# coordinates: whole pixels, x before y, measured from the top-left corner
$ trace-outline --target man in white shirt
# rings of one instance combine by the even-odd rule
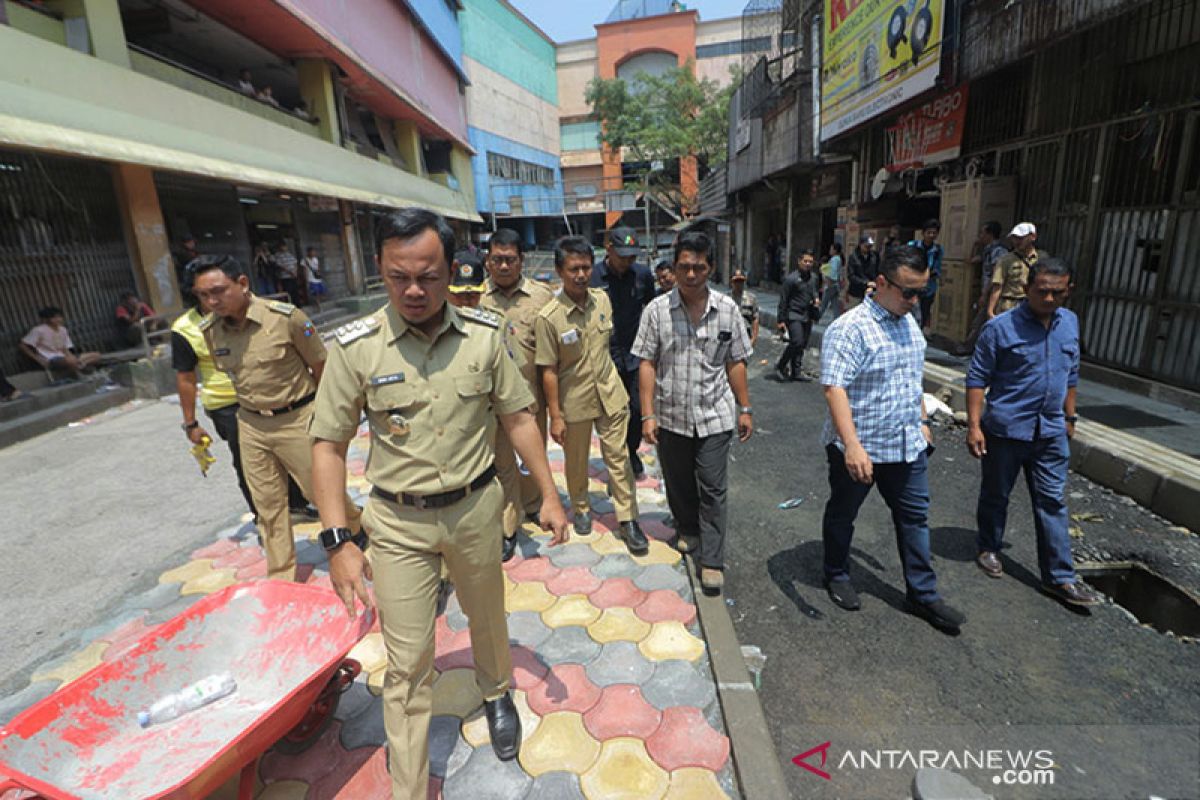
[[[83,371],[92,369],[100,360],[102,356],[97,352],[76,353],[69,333],[64,324],[64,313],[60,308],[49,306],[38,311],[41,323],[30,330],[20,342],[21,350],[36,363],[55,372],[65,372],[77,379]]]

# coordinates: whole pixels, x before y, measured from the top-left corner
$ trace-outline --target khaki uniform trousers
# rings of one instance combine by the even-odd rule
[[[594,427],[600,442],[601,453],[609,474],[609,488],[618,522],[636,520],[638,516],[634,480],[626,443],[629,413],[626,408],[614,415],[603,415],[592,420],[567,423],[564,450],[564,472],[571,503],[576,514],[590,511],[588,492],[588,469],[591,434]]]
[[[447,566],[462,608],[468,618],[477,683],[484,700],[496,700],[509,690],[512,668],[505,608],[505,590],[495,530],[504,503],[501,484],[496,481],[447,508],[423,510],[371,498],[363,518],[371,539],[370,557],[374,588],[388,660],[383,689],[384,712],[393,800],[426,800],[429,775],[428,732],[432,708],[435,648],[434,633],[442,564]]]
[[[537,513],[540,509],[542,498],[536,481],[532,475],[522,475],[519,470],[516,455],[512,444],[498,420],[496,438],[496,465],[498,476],[505,493],[505,509],[503,515],[503,531],[505,536],[511,536],[519,527],[526,515]],[[548,428],[546,411],[539,404],[539,410],[534,415],[544,443],[547,438]]]
[[[268,578],[290,580],[295,578],[295,546],[288,502],[288,474],[292,477],[306,497],[312,498],[312,440],[307,430],[313,409],[310,404],[301,409],[272,417],[265,417],[244,411],[239,412],[238,419],[242,470],[257,512],[268,566]],[[345,501],[348,527],[354,532],[360,528],[361,510],[346,496]]]

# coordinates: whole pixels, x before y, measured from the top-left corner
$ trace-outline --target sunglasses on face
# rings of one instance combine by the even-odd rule
[[[880,277],[889,285],[895,288],[905,300],[911,300],[920,296],[924,293],[926,287],[910,288],[905,288],[893,283],[887,279],[886,275],[881,274]]]
[[[520,259],[519,256],[488,256],[488,262],[495,266],[516,266]]]

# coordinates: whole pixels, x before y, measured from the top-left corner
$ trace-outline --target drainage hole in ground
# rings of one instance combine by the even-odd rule
[[[1150,625],[1161,632],[1170,632],[1179,636],[1200,637],[1200,603],[1186,592],[1142,565],[1130,564],[1077,567],[1079,574],[1085,581],[1131,613],[1141,622]]]

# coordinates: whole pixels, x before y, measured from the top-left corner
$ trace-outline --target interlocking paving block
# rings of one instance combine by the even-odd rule
[[[228,569],[212,570],[192,578],[184,583],[180,590],[180,595],[207,595],[232,585],[237,582],[235,570]]]
[[[546,625],[551,627],[578,626],[585,626],[596,620],[600,615],[601,611],[591,604],[584,593],[559,597],[553,605],[542,612],[542,618]]]
[[[615,509],[614,505],[610,497],[596,493],[592,493],[589,497],[589,504],[593,513],[600,514],[604,514],[613,513]]]
[[[78,651],[44,665],[33,674],[31,678],[32,683],[43,681],[58,681],[62,683],[68,683],[101,663],[103,654],[110,646],[108,642],[97,641]]]
[[[568,663],[553,666],[542,681],[527,693],[527,699],[530,707],[535,714],[543,715],[563,711],[570,711],[582,714],[591,709],[600,698],[602,692],[587,676],[585,668],[581,665]]]
[[[593,639],[603,644],[609,642],[622,640],[635,642],[639,641],[651,632],[651,625],[638,617],[630,607],[612,607],[604,610],[597,620],[588,625],[588,630]]]
[[[344,719],[341,730],[341,741],[345,749],[350,750],[357,748],[369,746],[381,746],[386,743],[386,733],[383,712],[383,702],[373,697],[371,702],[357,714]]]
[[[90,627],[80,632],[78,638],[80,645],[85,645],[98,640],[111,642],[115,632],[132,622],[142,619],[147,612],[143,609],[133,609],[115,613],[96,625]]]
[[[490,734],[487,724],[485,710],[481,707],[461,722],[461,733],[464,740],[473,747],[490,746]],[[522,742],[528,740],[540,723],[541,717],[532,711],[528,701],[528,695],[523,691],[514,691],[512,695],[514,704],[522,724]],[[459,727],[456,723],[455,730],[455,736],[459,731]]]
[[[596,535],[589,543],[591,547],[603,556],[614,554],[628,554],[628,549],[626,545],[613,534],[609,532]]]
[[[518,759],[525,772],[535,777],[547,772],[565,770],[579,775],[591,767],[600,751],[600,744],[586,731],[580,714],[572,712],[556,712],[544,716],[535,734],[523,744]]]
[[[657,661],[663,661],[673,659],[696,660],[704,653],[705,648],[703,640],[690,633],[682,623],[673,620],[654,624],[650,633],[637,645],[644,657]]]
[[[652,758],[664,769],[671,771],[686,767],[696,767],[716,771],[721,769],[728,759],[730,746],[728,738],[714,730],[707,722],[702,711],[698,708],[678,706],[665,709],[659,729],[646,740],[646,747]]]
[[[382,634],[378,633],[368,633],[349,652],[348,657],[357,661],[361,664],[364,672],[369,673],[385,668],[387,664],[387,653]]]
[[[474,658],[469,630],[464,629],[455,632],[445,643],[444,648],[435,656],[435,668],[440,672],[462,668],[474,668]]]
[[[556,575],[545,581],[546,588],[553,594],[560,596],[574,594],[587,595],[599,588],[602,583],[602,579],[592,573],[588,567],[578,566],[563,569]]]
[[[549,664],[535,651],[522,647],[511,649],[512,668],[512,685],[523,691],[531,690],[543,680],[549,671]]]
[[[537,648],[537,652],[542,661],[551,666],[562,663],[575,663],[585,665],[597,656],[601,649],[601,645],[591,638],[583,626],[568,626],[555,629]]]
[[[531,611],[516,611],[508,614],[507,619],[508,632],[510,643],[530,648],[535,649],[551,635],[553,629],[545,625],[539,613]]]
[[[642,692],[647,701],[659,709],[664,709],[675,706],[687,706],[705,709],[716,699],[716,690],[714,681],[706,666],[682,660],[668,660],[657,663],[653,676],[641,686]]]
[[[318,520],[313,522],[302,522],[293,524],[293,536],[298,541],[302,539],[315,540],[323,528]]]
[[[683,768],[670,773],[670,785],[662,800],[727,800],[728,796],[711,770],[696,768]]]
[[[238,549],[237,544],[224,538],[220,538],[216,541],[196,550],[192,553],[191,558],[193,560],[207,559],[211,560],[235,551]]]
[[[266,785],[262,793],[256,796],[258,800],[306,800],[310,786],[305,782],[293,780],[285,780],[270,783]]]
[[[664,564],[653,564],[643,568],[639,567],[641,571],[633,577],[635,585],[647,592],[663,589],[679,592],[685,592],[689,591],[688,579],[685,573],[676,567]]]
[[[309,564],[313,565],[324,564],[328,561],[328,556],[319,542],[305,539],[297,542],[295,546],[296,552],[296,560],[297,564]]]
[[[675,549],[652,537],[649,541],[649,552],[645,555],[632,557],[635,562],[641,565],[646,566],[653,564],[664,564],[673,565],[680,561],[681,556]]]
[[[632,578],[639,575],[643,572],[643,567],[634,562],[627,552],[623,553],[618,552],[606,555],[596,564],[592,568],[593,573],[604,579],[623,577]]]
[[[237,581],[248,581],[266,579],[268,568],[265,557],[261,557],[249,566],[242,567],[237,570],[236,577]]]
[[[548,556],[525,558],[506,570],[506,574],[515,582],[543,582],[559,573],[559,569]]]
[[[386,748],[363,748],[349,753],[347,758],[340,760],[334,770],[312,785],[309,797],[331,800],[360,800],[364,798],[388,797],[391,790],[391,781],[386,762]]]
[[[535,778],[529,791],[525,796],[524,800],[586,800],[579,784],[578,776],[569,772],[554,771],[543,774]]]
[[[120,657],[131,648],[140,643],[156,626],[146,624],[143,616],[139,616],[111,632],[102,639],[110,645],[101,657],[104,662],[110,662]]]
[[[159,583],[185,583],[194,578],[211,571],[212,559],[200,559],[190,561],[181,566],[162,573],[159,578]]]
[[[604,581],[600,587],[589,595],[589,601],[598,608],[605,609],[615,607],[625,607],[634,608],[646,600],[647,594],[636,586],[629,578],[611,578]]]
[[[240,570],[254,565],[265,560],[265,556],[261,551],[254,548],[245,548],[237,547],[232,552],[216,557],[213,562],[213,569],[229,569]]]
[[[648,536],[660,541],[669,541],[675,538],[676,532],[673,527],[668,526],[660,520],[649,520],[642,518],[641,523],[643,530]]]
[[[148,625],[155,625],[160,624],[180,614],[204,596],[200,594],[191,594],[185,596],[181,595],[171,603],[149,612],[145,618]],[[177,591],[181,588],[180,584],[170,584],[176,587]]]
[[[603,645],[599,654],[585,665],[589,679],[600,688],[615,684],[640,684],[653,676],[654,664],[643,656],[634,643],[621,641]]]
[[[464,724],[459,718],[451,716],[432,716],[428,733],[430,774],[439,777],[446,777],[448,762],[459,741],[460,727]]]
[[[446,776],[453,775],[464,766],[475,750],[465,739],[459,736],[450,755],[445,764],[445,772]],[[443,780],[444,776],[436,779],[439,781]],[[430,797],[435,798],[439,796],[431,794]],[[440,790],[440,782],[438,785]]]
[[[360,678],[354,681],[350,686],[341,696],[335,714],[336,718],[344,721],[353,718],[366,711],[368,707],[379,702],[368,690],[364,679]]]
[[[383,686],[386,675],[386,669],[382,669],[371,673],[367,677],[367,684],[369,692],[377,697],[382,695]]]
[[[481,705],[483,698],[476,682],[474,669],[455,669],[442,673],[435,681],[433,687],[433,715],[446,715],[464,718]]]
[[[148,590],[128,597],[120,603],[116,609],[117,615],[132,610],[153,611],[169,604],[178,599],[180,583],[161,583]]]
[[[532,778],[523,771],[516,760],[500,761],[488,746],[487,748],[477,748],[460,769],[445,779],[442,788],[442,797],[446,800],[521,800],[532,784]]]
[[[581,543],[570,543],[549,548],[549,557],[555,566],[561,568],[580,566],[590,567],[595,564],[602,558],[589,544]]]
[[[539,582],[516,583],[507,593],[506,600],[506,608],[509,612],[518,611],[543,611],[553,605],[559,599],[549,592],[543,583]]]
[[[651,623],[663,622],[673,620],[679,621],[686,626],[692,624],[696,619],[697,613],[695,605],[682,598],[675,591],[663,589],[650,592],[645,597],[644,601],[634,607],[635,613],[642,619]]]
[[[269,784],[274,781],[295,780],[311,784],[333,771],[339,760],[347,756],[347,752],[340,743],[341,723],[335,720],[309,749],[299,754],[286,754],[276,750],[270,750],[261,757],[259,770],[263,780]]]
[[[616,738],[605,742],[598,758],[593,766],[581,776],[581,787],[588,800],[661,800],[669,785],[669,775],[648,756],[645,745],[641,740],[632,738]]]
[[[466,629],[469,624],[469,619],[461,609],[448,610],[444,615],[448,626],[455,631],[460,631]]]
[[[584,714],[584,726],[597,740],[604,741],[620,737],[629,737],[644,739],[653,734],[661,723],[661,712],[645,700],[638,686],[626,684],[616,684],[604,688],[598,702]]]
[[[58,680],[42,680],[32,683],[21,690],[0,700],[0,726],[3,726],[27,708],[49,696],[62,684]]]

